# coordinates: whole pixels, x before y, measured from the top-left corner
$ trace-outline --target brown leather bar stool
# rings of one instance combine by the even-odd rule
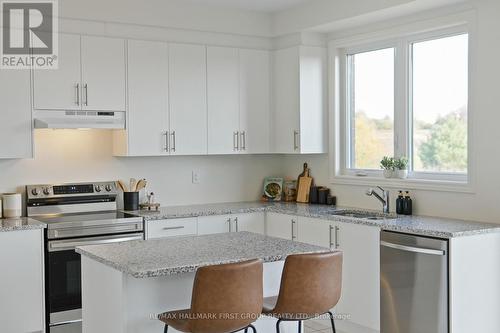
[[[259,318],[263,304],[263,266],[262,261],[257,259],[243,262],[202,267],[197,270],[195,276],[190,309],[166,312],[157,317],[166,324],[163,332],[167,333],[169,326],[179,331],[189,333],[230,333],[242,330],[246,333],[250,327],[256,333],[256,328],[251,324]]]
[[[280,323],[283,321],[298,321],[298,332],[301,333],[302,325],[302,321],[315,318],[324,314],[329,314],[333,332],[336,333],[333,315],[330,310],[337,305],[341,295],[342,269],[343,253],[339,251],[326,253],[295,255],[291,255],[286,258],[282,275],[279,295],[274,297],[264,298],[263,314],[277,318],[276,328],[276,332],[280,333]]]

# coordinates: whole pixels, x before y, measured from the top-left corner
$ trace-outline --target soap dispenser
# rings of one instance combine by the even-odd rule
[[[412,215],[412,200],[410,196],[409,191],[405,191],[405,196],[403,200],[403,209],[404,215]]]
[[[400,190],[397,198],[396,201],[396,213],[399,215],[403,215],[404,213],[404,201],[403,192],[401,191]]]

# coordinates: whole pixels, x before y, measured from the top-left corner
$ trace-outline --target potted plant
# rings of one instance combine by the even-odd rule
[[[383,173],[385,178],[392,178],[394,171],[394,158],[392,157],[384,156],[380,163],[381,168],[383,169]]]
[[[403,157],[394,160],[394,165],[396,176],[401,179],[403,179],[407,178],[408,174],[408,170],[407,168],[408,164],[408,160],[407,158],[403,156]]]

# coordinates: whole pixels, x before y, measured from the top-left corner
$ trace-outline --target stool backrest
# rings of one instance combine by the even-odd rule
[[[284,319],[288,316],[292,319],[303,317],[305,319],[326,313],[332,309],[338,302],[341,296],[342,276],[342,268],[343,254],[340,250],[335,252],[295,255],[290,255],[286,259],[282,275],[280,290],[274,313],[279,313]]]
[[[227,333],[236,331],[246,327],[257,319],[261,313],[263,302],[263,266],[262,261],[257,259],[244,262],[202,267],[197,270],[194,283],[189,324],[192,333]]]

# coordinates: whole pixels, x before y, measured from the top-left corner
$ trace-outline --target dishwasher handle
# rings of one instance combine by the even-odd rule
[[[443,256],[447,253],[443,250],[432,249],[416,247],[398,244],[386,242],[387,241],[381,241],[380,244],[382,246],[398,250],[409,252],[425,254]]]

